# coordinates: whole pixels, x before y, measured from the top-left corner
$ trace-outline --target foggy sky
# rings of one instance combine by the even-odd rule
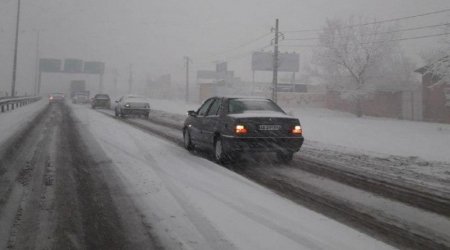
[[[446,0],[363,0],[276,0],[228,0],[224,1],[208,0],[40,0],[22,0],[22,7],[17,88],[19,92],[31,92],[35,66],[36,34],[39,29],[41,35],[40,48],[41,57],[70,58],[105,61],[107,65],[105,84],[111,81],[110,72],[111,68],[117,68],[121,73],[120,82],[125,83],[128,77],[127,68],[131,62],[136,72],[135,81],[143,81],[147,76],[155,78],[163,74],[172,73],[174,80],[182,82],[184,78],[183,56],[190,56],[193,60],[191,75],[193,81],[196,69],[213,69],[215,60],[228,60],[229,68],[245,79],[250,79],[250,52],[269,44],[272,36],[235,50],[233,48],[269,32],[274,23],[275,18],[280,18],[280,31],[321,28],[327,18],[345,18],[350,15],[371,17],[380,20],[412,15],[442,9],[450,8],[450,1]],[[16,8],[17,0],[0,0],[0,91],[10,91]],[[401,43],[414,59],[418,59],[417,53],[436,45],[436,39],[427,39]],[[450,21],[448,13],[439,15],[415,19],[400,23],[402,27],[413,27]],[[310,48],[288,48],[281,51],[296,51],[306,56],[311,52]],[[308,37],[308,34],[287,34],[289,38]],[[418,34],[432,34],[440,31],[422,31]],[[406,36],[415,34],[410,32]]]

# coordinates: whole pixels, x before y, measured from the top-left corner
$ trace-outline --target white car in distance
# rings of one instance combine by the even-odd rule
[[[115,116],[118,117],[125,117],[131,115],[148,118],[149,116],[150,109],[150,105],[148,99],[144,97],[137,95],[125,95],[121,97],[120,98],[120,99],[116,101],[115,110]]]

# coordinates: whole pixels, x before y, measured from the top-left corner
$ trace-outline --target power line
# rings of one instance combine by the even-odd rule
[[[267,33],[266,33],[250,41],[243,44],[232,49],[229,50],[235,50],[246,46],[262,39],[271,34],[271,32]]]
[[[450,23],[445,23],[443,24],[439,24],[424,26],[409,28],[402,29],[391,31],[379,32],[382,33],[395,33],[400,32],[411,31],[423,29],[433,28],[445,26],[449,26],[450,24]]]
[[[367,25],[383,23],[392,22],[409,19],[438,14],[448,12],[450,12],[450,9],[442,9],[444,10],[439,10],[420,14],[409,16],[400,17],[371,22],[364,23],[360,25]],[[235,50],[242,48],[262,39],[271,34],[270,32],[257,37],[242,44],[238,46],[231,48],[220,53],[214,54],[212,55],[218,56],[226,54],[230,51]],[[408,28],[390,31],[380,32],[380,34],[387,33],[396,33],[400,32],[411,31],[450,25],[450,23],[446,23],[444,24],[439,24],[424,26]],[[415,37],[399,39],[390,40],[385,42],[396,41],[401,41],[433,37],[446,35],[447,33],[443,34],[436,34],[432,35]],[[283,31],[287,33],[304,32],[319,32],[323,29],[305,29],[303,30],[299,30]],[[285,39],[284,41],[318,40],[318,37],[306,37],[308,38],[290,39]],[[253,52],[246,52],[230,57],[228,57],[227,60],[233,59],[240,58],[247,55]],[[320,47],[317,45],[279,45],[285,47]],[[268,45],[260,49],[261,50],[272,45]],[[353,25],[351,26],[345,26],[348,27],[354,27],[359,25]],[[208,63],[206,62],[202,62],[198,64]],[[212,63],[213,61],[209,62]]]
[[[303,29],[301,30],[286,30],[281,32],[286,33],[301,33],[314,32],[318,32],[323,30],[321,29]]]
[[[260,40],[266,37],[272,33],[270,32],[266,33],[264,33],[264,34],[257,37],[241,44],[237,46],[223,51],[218,53],[212,53],[210,57],[217,57],[228,53],[228,52],[236,50],[242,48]]]
[[[450,7],[449,9],[445,9],[436,11],[419,14],[411,16],[407,16],[398,18],[395,18],[378,21],[373,22],[369,23],[368,23],[365,25],[376,24],[381,23],[392,22],[409,19],[426,16],[431,15],[439,14],[441,13],[450,12]]]
[[[252,50],[237,54],[227,57],[224,58],[224,60],[229,61],[243,58],[244,57],[250,55],[255,51],[261,51],[267,48],[272,46],[272,44],[269,44],[262,47],[260,47],[257,49]],[[217,60],[211,60],[207,61],[202,61],[194,64],[199,65],[204,65],[211,64],[217,62]]]
[[[439,33],[441,34],[436,34],[420,36],[403,38],[389,40],[383,41],[375,41],[372,43],[382,43],[400,41],[415,40],[420,39],[437,37],[446,36],[450,35],[450,33]],[[279,46],[286,47],[322,47],[324,46],[316,45],[304,45],[298,44],[300,45],[281,45]],[[369,43],[360,43],[363,44],[371,44]]]
[[[450,8],[448,9],[444,9],[430,12],[414,15],[410,16],[406,16],[397,18],[388,19],[377,21],[364,23],[360,25],[368,25],[384,23],[400,21],[403,20],[416,18],[425,16],[439,14],[447,12],[450,12]],[[286,33],[293,33],[312,32],[320,31],[323,29],[305,29],[301,30],[293,30],[283,31]],[[356,25],[352,25],[350,26],[346,26],[349,27],[353,27]]]
[[[442,24],[438,24],[425,26],[422,26],[410,28],[401,29],[389,31],[385,31],[377,33],[371,33],[367,35],[380,34],[386,34],[402,32],[408,31],[412,31],[424,29],[435,28],[445,26],[450,26],[450,23],[446,23]],[[321,38],[317,37],[308,37],[306,38],[302,38],[286,39],[283,41],[299,41],[314,40],[318,40]]]
[[[405,38],[395,39],[387,41],[387,42],[394,41],[400,41],[413,40],[427,38],[437,37],[450,35],[450,33],[443,33],[439,34],[436,34],[420,36]]]
[[[224,60],[229,61],[237,60],[245,57],[249,55],[250,55],[256,51],[260,51],[272,46],[271,44],[265,46],[254,50],[248,51],[241,53],[228,57],[224,58]],[[211,63],[215,62],[216,61],[211,61]]]
[[[281,44],[278,46],[283,47],[294,47],[292,48],[301,47],[311,48],[318,47],[322,47],[319,45],[299,45],[301,44],[297,45],[285,45]]]
[[[242,55],[243,56],[248,55],[250,54],[250,55],[256,51],[260,51],[264,50],[264,49],[272,46],[272,44],[269,44],[254,50],[248,51],[244,53],[239,54],[232,57],[226,58],[227,60],[240,59]]]
[[[381,43],[383,43],[399,41],[415,40],[419,39],[430,38],[444,36],[450,35],[450,31],[449,33],[445,33],[435,34],[419,36],[403,38],[389,40],[381,41],[383,40],[377,41],[362,43],[361,44]]]

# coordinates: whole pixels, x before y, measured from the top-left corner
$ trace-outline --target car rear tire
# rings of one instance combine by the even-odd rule
[[[217,137],[214,142],[214,161],[220,164],[224,163],[228,160],[230,160],[226,153],[225,151],[224,153],[222,141],[220,137]]]
[[[278,152],[277,154],[277,158],[279,162],[284,163],[290,163],[293,159],[293,152],[283,153],[285,152]]]
[[[188,129],[185,129],[183,133],[184,146],[188,151],[192,151],[194,148],[194,146],[191,139],[190,133]]]

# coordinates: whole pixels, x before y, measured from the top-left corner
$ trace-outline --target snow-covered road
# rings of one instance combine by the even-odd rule
[[[84,138],[97,141],[106,154],[112,161],[114,169],[122,178],[129,194],[137,204],[144,220],[152,227],[155,234],[168,249],[390,249],[390,246],[317,213],[300,206],[250,181],[243,177],[207,160],[193,155],[176,145],[94,111],[81,106],[72,106],[81,130],[85,130]]]

